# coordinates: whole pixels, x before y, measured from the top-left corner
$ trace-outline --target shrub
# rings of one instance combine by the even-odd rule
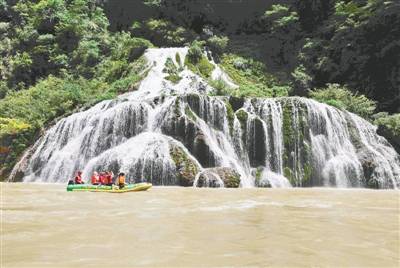
[[[400,113],[389,115],[386,113],[380,113],[373,116],[374,120],[375,118],[374,122],[376,125],[381,126],[390,131],[393,135],[394,136],[396,136],[400,138]]]
[[[0,81],[0,99],[4,98],[7,94],[7,93],[9,90],[7,86],[5,81]]]
[[[17,160],[19,155],[26,149],[28,145],[34,141],[35,134],[38,129],[21,120],[17,119],[7,118],[0,117],[0,168],[0,180],[5,179],[7,173],[11,171]]]
[[[194,41],[191,45],[188,51],[187,55],[185,59],[185,64],[190,70],[204,78],[208,78],[210,77],[212,72],[215,68],[215,66],[211,63],[209,61],[205,55],[203,53],[203,48],[204,42],[202,41]]]
[[[326,88],[316,90],[309,93],[310,97],[320,102],[326,103],[330,105],[334,106],[340,109],[345,109],[349,111],[357,114],[364,118],[368,118],[372,115],[376,108],[375,102],[369,99],[363,95],[353,94],[347,87],[336,84],[328,84]]]
[[[372,117],[375,119],[374,123],[378,126],[377,131],[378,134],[383,136],[388,140],[398,153],[400,153],[400,113],[389,115],[386,113],[382,112],[375,115]]]
[[[171,58],[167,58],[163,72],[168,74],[168,76],[164,78],[176,84],[177,83],[182,79],[179,75],[179,69],[175,64]],[[178,54],[177,54],[178,56],[180,55]]]
[[[132,25],[130,29],[132,33],[136,36],[141,36],[149,40],[153,43],[158,46],[183,46],[186,42],[190,42],[193,38],[194,34],[190,31],[180,26],[175,25],[175,24],[168,20],[162,19],[147,19],[144,23],[140,23],[135,21]]]
[[[299,21],[299,17],[297,13],[298,12],[291,12],[289,8],[289,7],[283,5],[277,4],[271,6],[271,9],[267,10],[264,15],[264,19],[271,23],[272,29],[275,30],[279,28],[288,27]]]
[[[195,64],[196,64],[202,59],[203,55],[203,48],[204,42],[196,41],[195,41],[190,45],[187,56],[190,63]]]
[[[294,71],[291,75],[293,80],[293,88],[294,94],[299,96],[303,96],[307,95],[307,93],[311,86],[312,78],[307,72],[304,66],[300,64]]]
[[[233,54],[224,54],[222,57],[221,66],[224,70],[232,79],[235,84],[240,87],[236,89],[231,89],[230,95],[241,97],[264,97],[287,96],[291,88],[287,85],[281,84],[276,77],[268,73],[264,64],[258,61],[241,57]]]
[[[230,95],[231,93],[231,88],[227,85],[225,81],[221,79],[216,79],[218,80],[212,80],[209,82],[210,86],[214,88],[215,90],[213,93],[214,95],[219,96],[226,95]]]
[[[175,59],[179,67],[182,67],[182,63],[181,58],[179,53],[177,52],[175,55]]]
[[[19,133],[20,132],[25,131],[31,127],[30,125],[26,123],[21,120],[17,119],[6,118],[0,117],[0,137],[2,138],[6,135],[15,135]]]
[[[207,78],[211,77],[211,74],[215,67],[213,64],[212,65],[204,55],[200,60],[197,65],[198,69],[202,76]]]
[[[207,58],[204,55],[199,61],[198,63],[194,64],[193,64],[188,60],[188,56],[187,59],[185,61],[185,65],[193,72],[206,79],[210,78],[213,70],[215,69],[215,66],[209,62]]]
[[[229,38],[225,36],[215,36],[217,35],[210,37],[206,42],[206,44],[215,55],[221,55],[226,50],[229,40]]]

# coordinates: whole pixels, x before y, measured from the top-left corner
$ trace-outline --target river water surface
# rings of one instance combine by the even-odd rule
[[[47,184],[11,184],[1,183],[1,267],[112,267],[143,266],[154,267],[245,266],[249,267],[266,266],[324,266],[399,267],[399,191],[345,190],[320,188],[302,189],[205,189],[166,187],[155,187],[146,192],[120,194],[80,192],[65,192],[65,185]]]

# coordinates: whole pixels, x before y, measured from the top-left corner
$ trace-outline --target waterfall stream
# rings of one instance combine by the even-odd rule
[[[83,170],[84,179],[88,180],[94,170],[126,171],[129,182],[147,181],[157,185],[192,185],[202,170],[217,167],[228,167],[240,174],[240,186],[245,187],[298,187],[317,186],[395,188],[400,187],[400,157],[385,139],[376,134],[376,127],[358,116],[309,99],[294,97],[263,99],[257,98],[244,100],[241,106],[234,110],[232,103],[235,98],[208,96],[212,89],[204,79],[184,67],[180,73],[182,79],[176,84],[165,79],[164,64],[169,57],[178,65],[176,58],[185,59],[188,48],[148,49],[145,55],[149,65],[147,75],[137,91],[125,94],[112,101],[104,101],[85,111],[74,114],[61,120],[46,132],[38,142],[26,168],[24,181],[65,182],[72,177],[76,170]],[[218,66],[211,77],[224,79],[234,87],[228,76]],[[224,184],[223,179],[216,175],[219,187]]]

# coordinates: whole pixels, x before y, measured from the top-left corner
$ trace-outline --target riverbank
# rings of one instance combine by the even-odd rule
[[[106,193],[73,193],[65,191],[65,184],[41,184],[1,183],[1,235],[2,249],[1,253],[2,267],[53,267],[64,266],[84,267],[88,266],[103,267],[130,267],[145,266],[152,267],[245,266],[332,266],[393,267],[399,265],[399,191],[388,190],[380,191],[357,189],[310,188],[306,189],[205,189],[170,187],[154,187],[150,191],[117,195]]]

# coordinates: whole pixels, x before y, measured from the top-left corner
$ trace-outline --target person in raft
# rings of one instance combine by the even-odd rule
[[[119,173],[118,177],[117,178],[116,183],[118,183],[119,189],[121,189],[125,187],[125,173],[121,173],[123,172]]]
[[[76,174],[75,178],[74,179],[74,183],[77,184],[84,184],[83,180],[82,179],[82,172],[80,171],[79,170]]]
[[[114,185],[113,184],[113,179],[114,175],[112,171],[108,171],[107,173],[106,171],[105,180],[105,185],[110,186]]]
[[[100,172],[99,179],[99,180],[100,185],[104,185],[108,184],[106,182],[106,176],[105,172]]]
[[[100,178],[98,172],[95,171],[95,173],[94,171],[91,177],[91,181],[92,185],[99,185],[100,183]]]

